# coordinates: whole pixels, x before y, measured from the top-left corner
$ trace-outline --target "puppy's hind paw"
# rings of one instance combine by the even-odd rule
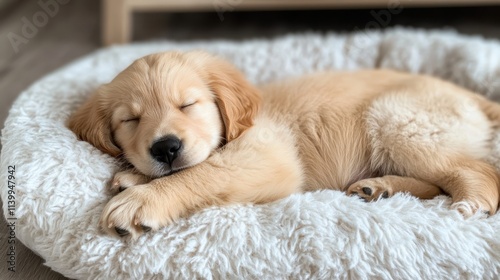
[[[484,209],[479,204],[469,201],[461,200],[463,201],[454,202],[450,207],[451,209],[456,210],[466,219],[471,217],[479,213],[479,217],[484,218],[488,217],[492,214],[490,210]]]
[[[368,202],[382,198],[388,198],[393,195],[393,190],[386,184],[385,184],[383,179],[379,178],[372,178],[368,179],[364,179],[357,182],[348,187],[347,194],[351,196],[355,195],[359,197],[365,201]]]

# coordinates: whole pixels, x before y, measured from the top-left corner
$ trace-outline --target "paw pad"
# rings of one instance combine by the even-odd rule
[[[151,227],[145,226],[146,225],[141,225],[141,229],[145,232],[147,232],[151,231]]]
[[[364,194],[368,195],[372,195],[372,191],[371,188],[367,187],[363,187],[362,190]]]
[[[388,198],[389,196],[389,195],[388,191],[384,191],[382,195],[382,198]]]
[[[117,234],[121,237],[123,237],[129,235],[129,231],[128,230],[117,227],[114,228]]]
[[[348,188],[347,193],[350,195],[355,195],[367,202],[377,200],[383,198],[383,199],[391,197],[392,192],[388,185],[384,183],[384,181],[379,178],[368,178],[370,179],[365,179],[357,182],[353,184]]]

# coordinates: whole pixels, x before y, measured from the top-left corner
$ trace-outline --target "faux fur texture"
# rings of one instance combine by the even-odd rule
[[[2,143],[0,177],[5,216],[7,195],[7,165],[16,165],[16,232],[18,239],[45,259],[47,266],[71,278],[84,279],[196,279],[282,279],[286,278],[315,279],[349,278],[362,279],[497,279],[500,269],[500,213],[487,219],[472,218],[465,221],[456,211],[449,210],[450,200],[445,195],[426,202],[402,195],[372,203],[365,203],[336,191],[324,191],[295,195],[267,205],[237,205],[229,207],[207,209],[186,219],[182,219],[157,233],[149,233],[130,243],[99,233],[98,218],[108,198],[105,189],[106,183],[118,169],[117,162],[87,143],[79,141],[64,125],[68,117],[98,85],[109,81],[135,59],[147,54],[167,50],[201,48],[225,57],[240,67],[252,82],[258,83],[325,69],[392,68],[435,75],[495,98],[500,98],[500,42],[461,36],[449,31],[424,31],[404,29],[393,29],[388,31],[351,34],[311,34],[293,35],[271,40],[255,40],[238,43],[221,41],[184,43],[160,42],[108,48],[84,58],[44,78],[22,93],[13,106],[2,133]],[[497,137],[497,148],[490,161],[500,167],[500,137]]]

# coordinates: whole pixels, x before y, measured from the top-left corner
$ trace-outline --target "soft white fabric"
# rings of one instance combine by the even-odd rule
[[[159,232],[146,234],[132,243],[101,234],[96,224],[108,198],[104,187],[117,169],[117,162],[85,142],[77,141],[76,136],[63,125],[68,117],[96,87],[109,81],[135,59],[153,52],[201,48],[225,57],[240,67],[252,82],[259,83],[324,69],[352,69],[382,67],[430,74],[444,78],[493,97],[500,97],[500,42],[461,36],[449,31],[426,31],[403,29],[395,29],[384,32],[345,34],[309,34],[293,35],[271,40],[253,40],[239,43],[222,41],[185,43],[159,42],[108,48],[86,57],[44,78],[22,93],[13,106],[3,131],[0,176],[4,206],[7,198],[6,185],[7,165],[16,165],[17,237],[46,260],[46,265],[68,277],[82,279],[160,279],[164,278],[249,279],[281,279],[285,278],[318,279],[346,278],[361,279],[496,279],[500,269],[500,213],[488,219],[473,218],[465,220],[455,211],[448,210],[450,199],[444,196],[426,202],[402,195],[373,203],[365,203],[336,191],[326,190],[313,193],[299,194],[265,205],[237,205],[229,207],[212,207],[175,223]],[[500,168],[500,143],[490,160]]]

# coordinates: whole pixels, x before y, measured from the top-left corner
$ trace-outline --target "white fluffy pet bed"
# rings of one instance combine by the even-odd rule
[[[134,242],[127,242],[102,234],[98,229],[98,220],[105,203],[110,199],[106,191],[106,184],[117,170],[117,161],[85,142],[81,141],[64,125],[70,114],[101,84],[108,82],[135,59],[154,52],[201,48],[220,55],[235,63],[253,83],[260,83],[324,69],[390,68],[435,75],[495,98],[500,97],[500,42],[456,35],[447,31],[423,31],[404,29],[394,29],[385,32],[323,35],[309,34],[288,36],[272,40],[255,40],[238,43],[224,41],[185,43],[160,42],[108,48],[90,55],[44,78],[22,93],[13,106],[2,134],[1,169],[0,176],[4,209],[7,204],[7,165],[16,165],[16,237],[46,260],[46,265],[68,277],[80,279],[283,279],[287,278],[300,279],[497,279],[500,272],[500,213],[484,220],[477,217],[465,220],[456,212],[448,209],[451,200],[445,195],[425,202],[400,194],[392,198],[372,203],[365,203],[336,191],[329,190],[295,195],[267,205],[239,205],[209,208],[186,219],[182,219],[156,233],[148,233]],[[500,168],[500,152],[496,150],[491,161]]]

